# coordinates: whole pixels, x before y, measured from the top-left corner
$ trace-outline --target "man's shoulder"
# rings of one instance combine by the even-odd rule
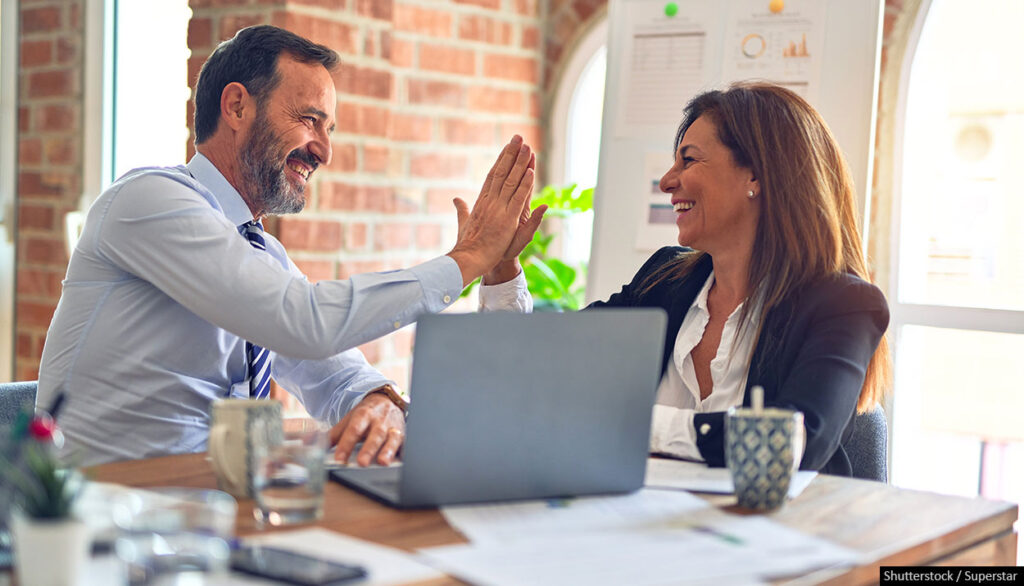
[[[176,167],[145,167],[134,169],[124,174],[105,190],[96,203],[110,205],[117,201],[119,206],[134,207],[140,205],[146,206],[151,204],[161,207],[175,202],[179,204],[192,200],[196,203],[205,203],[216,209],[221,207],[211,191],[190,175],[184,165]]]

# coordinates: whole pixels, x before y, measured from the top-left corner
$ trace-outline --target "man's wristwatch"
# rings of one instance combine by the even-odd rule
[[[372,390],[367,394],[379,393],[384,395],[402,411],[403,415],[407,417],[409,409],[409,402],[402,397],[390,384],[387,384]]]

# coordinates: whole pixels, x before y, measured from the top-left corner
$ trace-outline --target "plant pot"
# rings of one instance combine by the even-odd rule
[[[75,518],[44,520],[29,518],[19,511],[13,514],[11,520],[16,570],[19,584],[37,586],[73,586],[84,573],[88,557],[91,535],[87,525]]]

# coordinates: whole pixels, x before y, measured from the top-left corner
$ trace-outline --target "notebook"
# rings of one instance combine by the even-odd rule
[[[629,492],[642,487],[647,459],[652,409],[659,379],[666,322],[662,309],[638,309],[604,309],[570,313],[493,313],[429,315],[418,320],[410,388],[411,403],[401,466],[374,468],[349,467],[331,470],[331,478],[399,509],[457,504]]]

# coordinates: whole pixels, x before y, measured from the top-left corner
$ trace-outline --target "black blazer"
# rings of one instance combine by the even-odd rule
[[[851,463],[842,445],[853,431],[852,422],[867,366],[888,324],[889,314],[885,298],[877,287],[851,274],[845,274],[816,282],[803,288],[768,313],[749,368],[743,405],[750,406],[750,388],[760,384],[765,390],[765,405],[803,411],[808,441],[800,468],[847,476],[851,474]],[[711,258],[705,256],[685,279],[661,282],[646,292],[640,293],[640,287],[647,277],[688,249],[667,246],[655,253],[641,268],[630,283],[606,301],[593,303],[587,308],[616,307],[660,307],[668,312],[668,321],[661,372],[667,368],[678,332],[686,314],[712,270]],[[724,412],[696,413],[694,420],[699,451],[709,466],[724,466]]]

